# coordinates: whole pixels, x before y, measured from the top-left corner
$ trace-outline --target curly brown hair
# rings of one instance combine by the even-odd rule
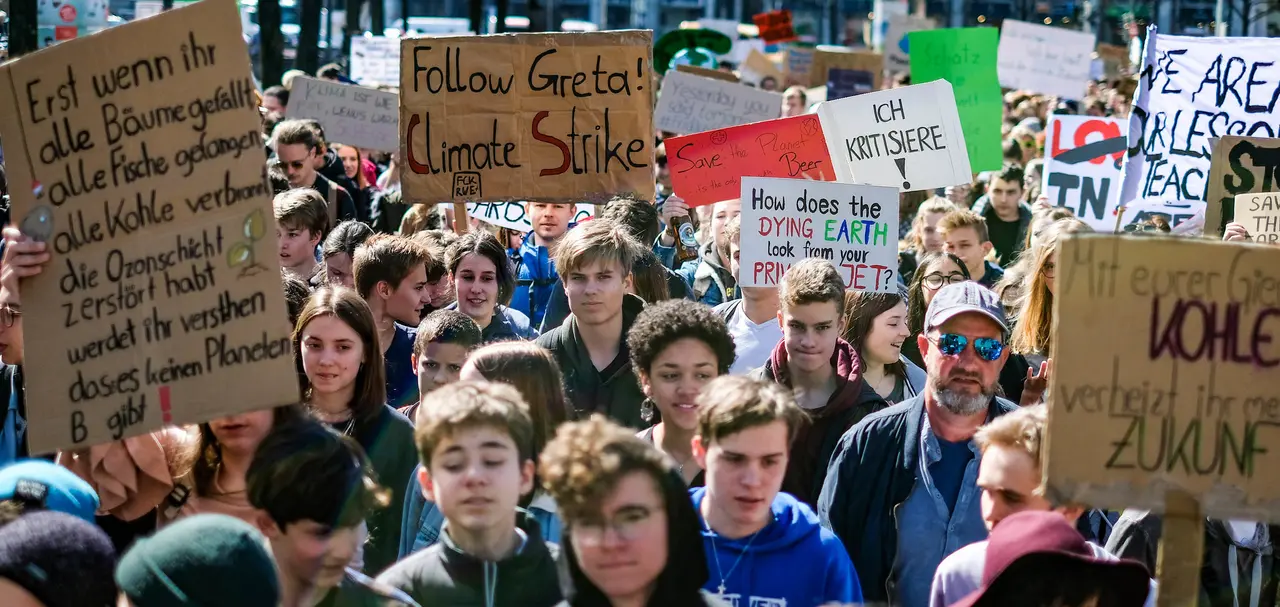
[[[593,415],[588,420],[563,424],[541,454],[539,471],[544,487],[560,508],[567,524],[598,519],[602,502],[622,478],[633,472],[650,474],[657,488],[663,487],[663,480],[674,468],[667,457],[650,443],[634,435],[632,431],[624,428],[599,415]],[[673,497],[663,494],[663,500]]]

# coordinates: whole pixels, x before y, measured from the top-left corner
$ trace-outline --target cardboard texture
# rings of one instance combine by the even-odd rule
[[[399,85],[400,51],[400,39],[383,36],[353,36],[351,39],[350,78],[366,85]]]
[[[790,46],[786,51],[787,82],[788,86],[797,85],[808,87],[811,83],[811,72],[813,61],[816,51],[812,48]]]
[[[843,69],[869,72],[874,75],[874,90],[880,90],[883,84],[884,58],[881,54],[869,51],[853,51],[845,52],[819,49],[814,52],[814,57],[810,72],[810,86],[823,86],[828,84],[831,69]]]
[[[302,76],[293,80],[288,108],[289,118],[308,118],[318,120],[324,129],[327,141],[382,151],[396,151],[399,144],[398,122],[399,118],[399,102],[396,94],[369,88],[335,83]]]
[[[0,129],[10,183],[35,186],[12,188],[12,214],[28,234],[48,241],[53,258],[41,275],[22,282],[28,434],[32,454],[75,449],[154,431],[166,424],[188,424],[300,401],[286,308],[280,285],[277,242],[253,83],[235,3],[221,0],[198,3],[52,47],[0,67]]]
[[[1128,74],[1130,69],[1129,50],[1124,46],[1105,43],[1097,43],[1095,52],[1103,64],[1103,76],[1109,79],[1122,77]]]
[[[1280,241],[1280,194],[1271,193],[1261,194],[1244,194],[1236,196],[1235,201],[1234,221],[1244,226],[1252,239],[1256,242],[1273,244]]]
[[[1127,148],[1126,120],[1103,117],[1053,115],[1050,119],[1045,140],[1045,161],[1043,170],[1041,192],[1048,197],[1050,204],[1071,209],[1076,215],[1098,232],[1114,232],[1119,205],[1123,163]]]
[[[654,123],[658,130],[680,134],[686,134],[718,129],[774,119],[780,116],[783,96],[779,93],[764,91],[743,85],[676,72],[670,72],[663,78],[662,89],[654,114]]]
[[[1083,100],[1090,80],[1091,58],[1095,44],[1095,35],[1062,28],[1005,19],[1001,28],[998,50],[998,64],[999,82],[1004,87],[1057,96],[1062,99]]]
[[[747,176],[799,178],[822,181],[834,181],[836,177],[818,118],[812,115],[802,115],[668,139],[665,144],[673,190],[692,207],[701,206],[738,197],[741,191],[741,177]]]
[[[932,82],[876,92],[824,103],[818,107],[818,114],[838,180],[899,188],[903,192],[929,189],[970,182],[972,177],[965,139],[950,84],[942,79]]]
[[[683,64],[675,66],[676,71],[691,74],[697,76],[725,81],[735,83],[739,82],[738,77],[732,73],[718,70],[714,70],[690,65]]]
[[[1181,491],[1198,500],[1205,517],[1280,521],[1280,484],[1273,473],[1280,457],[1274,446],[1280,435],[1280,403],[1273,389],[1280,377],[1280,281],[1276,281],[1280,248],[1189,239],[1076,234],[1059,244],[1053,317],[1051,396],[1045,452],[1046,497],[1055,503],[1081,503],[1108,509],[1137,508],[1163,512],[1169,492]]]
[[[790,10],[776,10],[754,15],[752,19],[758,28],[760,38],[767,44],[777,44],[795,40],[797,36],[792,23],[792,14]]]
[[[405,39],[402,48],[401,90],[402,182],[407,202],[536,200],[551,202],[604,202],[616,195],[630,195],[646,201],[654,198],[652,109],[653,105],[652,36],[650,31],[619,31],[598,33],[526,34]]]
[[[774,61],[763,53],[753,48],[749,52],[745,60],[741,65],[741,81],[749,82],[758,86],[761,80],[766,77],[772,77],[780,84],[785,82],[785,75]]]
[[[1245,193],[1263,193],[1280,191],[1280,184],[1277,180],[1277,171],[1280,167],[1280,139],[1234,136],[1223,136],[1212,144],[1212,158],[1207,187],[1205,215],[1204,234],[1221,237],[1227,223],[1233,221],[1234,198]]]
[[[532,228],[531,220],[526,212],[526,202],[499,202],[497,203],[466,203],[465,207],[468,216],[489,224],[525,233],[530,232]],[[595,213],[595,206],[588,204],[578,204],[571,223],[576,223],[593,217]]]
[[[973,172],[997,170],[1002,166],[1001,132],[1003,111],[1003,100],[997,74],[997,33],[995,29],[982,27],[918,31],[909,33],[912,82],[927,82],[938,79],[947,79],[952,85]]]
[[[743,177],[741,189],[742,213],[740,287],[775,287],[793,264],[806,258],[815,257],[830,260],[845,280],[846,288],[859,291],[897,292],[897,234],[899,197],[896,188],[842,183],[831,183],[794,179]]]

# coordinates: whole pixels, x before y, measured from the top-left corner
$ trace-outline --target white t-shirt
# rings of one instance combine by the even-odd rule
[[[743,304],[729,320],[727,327],[735,343],[737,357],[730,369],[731,375],[745,375],[754,369],[762,366],[768,361],[773,350],[783,337],[781,328],[776,317],[771,317],[761,324],[753,323],[746,315]]]

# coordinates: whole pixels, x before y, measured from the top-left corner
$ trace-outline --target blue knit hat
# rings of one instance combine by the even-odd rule
[[[93,488],[85,481],[68,469],[44,460],[21,460],[0,469],[0,500],[13,499],[22,502],[29,508],[36,507],[73,515],[91,523],[95,521],[95,513],[99,506],[99,498]]]

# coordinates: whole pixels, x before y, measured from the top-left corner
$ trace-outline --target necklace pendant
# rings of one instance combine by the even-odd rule
[[[718,587],[718,597],[724,597],[726,592],[726,587],[723,580],[722,580]]]

